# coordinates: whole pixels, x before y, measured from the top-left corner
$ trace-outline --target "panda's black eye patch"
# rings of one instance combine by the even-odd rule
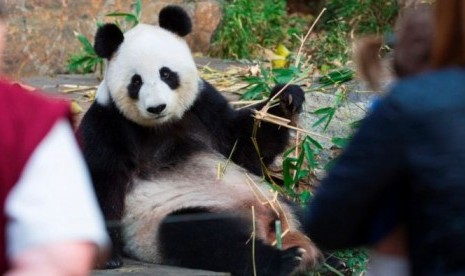
[[[179,77],[177,73],[173,71],[166,67],[162,67],[159,72],[160,72],[160,76],[161,80],[165,82],[170,88],[174,90],[180,86]]]
[[[127,88],[128,90],[128,94],[130,98],[137,100],[139,96],[139,93],[140,89],[143,84],[143,82],[141,76],[137,74],[136,74],[134,75],[133,75],[129,84]]]

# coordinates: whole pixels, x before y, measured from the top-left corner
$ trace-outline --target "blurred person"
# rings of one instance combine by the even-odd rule
[[[364,246],[373,246],[382,255],[372,255],[371,265],[378,266],[380,262],[388,266],[371,273],[375,275],[396,275],[399,270],[402,274],[423,275],[465,275],[465,168],[465,84],[465,1],[460,0],[436,1],[430,65],[425,67],[426,72],[400,79],[387,94],[367,116],[347,147],[316,191],[315,196],[306,211],[305,230],[314,242],[323,249],[337,249]],[[408,264],[402,263],[402,259],[395,259],[395,254],[408,256]],[[387,211],[384,223],[380,228],[380,215]],[[403,224],[403,230],[397,227]]]
[[[395,77],[399,79],[410,77],[431,70],[431,55],[433,20],[431,5],[418,5],[405,11],[402,17],[397,20],[397,28],[393,42],[394,54],[391,60]],[[370,241],[370,254],[368,267],[366,275],[395,275],[400,276],[409,274],[409,263],[407,257],[405,230],[403,225],[398,225],[399,197],[392,196],[390,201],[383,203],[378,216],[373,223]],[[376,36],[368,36],[360,41],[354,52],[354,56],[360,76],[365,80],[374,91],[379,91],[381,78],[387,75],[387,68],[381,64],[380,52],[384,42],[382,37]],[[375,97],[371,104],[371,109],[375,109],[381,97]]]
[[[21,85],[9,83],[6,79],[1,79],[0,84],[0,196],[2,214],[0,218],[0,273],[7,275],[87,275],[93,266],[97,253],[105,251],[109,242],[87,170],[75,139],[71,124],[70,105],[64,102],[48,99],[36,92],[27,91]],[[4,46],[5,26],[3,20],[0,20],[0,54]]]
[[[424,4],[404,11],[404,15],[397,20],[397,28],[394,35],[388,35],[384,37],[378,36],[368,36],[360,39],[356,45],[354,52],[354,60],[357,67],[358,74],[365,80],[374,91],[380,91],[381,84],[381,79],[391,73],[383,64],[380,54],[384,45],[394,48],[393,55],[388,59],[391,63],[393,69],[394,77],[399,78],[410,77],[431,70],[432,34],[433,30],[433,14],[431,6]]]

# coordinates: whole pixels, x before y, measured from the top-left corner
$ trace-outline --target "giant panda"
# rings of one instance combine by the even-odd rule
[[[191,52],[184,39],[192,28],[190,19],[182,7],[168,6],[160,10],[158,26],[141,24],[124,33],[114,24],[105,24],[97,30],[94,47],[96,53],[107,61],[103,80],[98,88],[96,99],[83,118],[78,133],[82,139],[84,155],[89,167],[98,199],[106,220],[120,226],[108,228],[114,247],[112,256],[106,265],[108,269],[122,266],[122,254],[142,261],[216,271],[230,272],[234,275],[287,275],[313,267],[320,260],[320,253],[311,240],[302,233],[295,209],[275,195],[263,181],[262,167],[270,164],[286,147],[290,131],[262,121],[255,130],[259,155],[252,141],[254,126],[253,110],[262,108],[267,101],[246,109],[234,110],[217,90],[199,76]],[[301,111],[305,95],[299,86],[291,85],[286,87],[279,85],[272,90],[272,95],[285,88],[268,112],[291,119]],[[275,220],[282,223],[282,249],[276,246]],[[217,166],[221,163],[225,167],[219,175]]]

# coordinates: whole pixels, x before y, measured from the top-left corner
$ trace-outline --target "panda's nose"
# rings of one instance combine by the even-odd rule
[[[149,107],[147,108],[147,112],[157,115],[161,113],[166,107],[166,104],[162,104],[154,107]]]

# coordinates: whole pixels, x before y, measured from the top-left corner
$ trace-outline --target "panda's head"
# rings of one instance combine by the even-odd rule
[[[184,10],[176,6],[168,6],[161,10],[159,17],[159,26],[140,24],[124,34],[115,24],[106,24],[99,28],[96,34],[94,47],[97,54],[108,61],[104,79],[97,94],[97,102],[106,106],[112,100],[123,115],[133,122],[145,126],[155,126],[180,119],[186,110],[191,107],[199,91],[200,79],[190,50],[183,37],[191,32],[191,20]]]

